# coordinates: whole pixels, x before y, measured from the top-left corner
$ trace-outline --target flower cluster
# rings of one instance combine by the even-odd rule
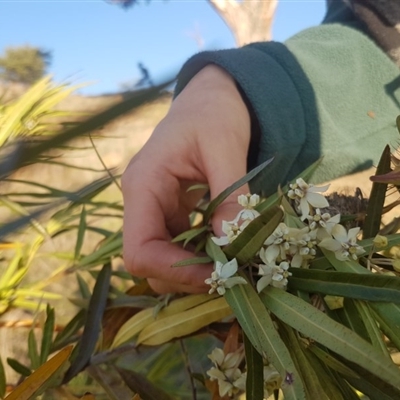
[[[222,230],[225,235],[219,238],[215,237],[211,239],[219,246],[223,246],[228,244],[234,241],[238,236],[247,226],[251,221],[260,215],[254,208],[260,201],[260,196],[256,194],[252,195],[249,194],[245,195],[238,195],[238,202],[243,208],[232,221],[222,221]]]
[[[211,277],[206,279],[205,283],[211,286],[209,293],[210,295],[216,291],[221,295],[225,294],[226,288],[230,288],[238,284],[246,284],[247,282],[243,277],[233,276],[237,273],[238,267],[237,261],[235,258],[225,264],[216,261],[214,270],[211,275]]]
[[[242,349],[240,349],[233,353],[225,354],[223,350],[219,348],[215,348],[209,356],[208,356],[215,366],[206,372],[212,380],[218,380],[219,395],[222,397],[227,396],[231,397],[241,391],[245,391],[246,374],[241,371],[239,367],[244,358],[244,353]]]
[[[218,382],[219,395],[222,397],[226,396],[233,397],[240,392],[245,391],[246,376],[246,372],[243,372],[240,367],[244,360],[244,353],[242,347],[232,353],[225,354],[223,350],[219,348],[215,348],[210,355],[208,355],[214,366],[206,372],[211,380]],[[276,369],[265,360],[264,361],[263,375],[264,385],[264,397],[267,398],[277,389],[279,389],[282,383],[282,378]]]
[[[274,231],[264,242],[257,254],[255,261],[258,267],[258,273],[260,277],[257,283],[257,289],[259,293],[269,285],[280,288],[286,289],[291,274],[288,268],[308,268],[310,261],[315,257],[318,247],[334,252],[336,258],[340,260],[356,259],[365,251],[357,242],[357,238],[360,228],[354,228],[347,230],[340,222],[340,214],[332,216],[327,212],[323,212],[323,209],[329,207],[329,203],[322,193],[328,189],[329,185],[319,187],[306,183],[303,179],[299,178],[291,185],[287,194],[299,216],[299,220],[295,227],[289,226],[282,221]],[[215,244],[222,246],[228,245],[237,239],[250,222],[261,214],[254,208],[260,203],[260,198],[257,194],[239,195],[238,202],[243,208],[232,221],[222,221],[222,230],[226,236],[212,238]],[[217,291],[220,295],[224,294],[226,289],[238,284],[247,283],[244,278],[235,276],[238,267],[236,260],[232,260],[226,264],[216,263],[214,273],[205,282],[211,286],[210,293]]]

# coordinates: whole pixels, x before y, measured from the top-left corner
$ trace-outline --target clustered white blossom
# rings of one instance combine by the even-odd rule
[[[320,210],[329,206],[327,199],[321,194],[328,189],[329,185],[318,187],[307,183],[299,177],[295,183],[291,184],[287,196],[293,200],[294,206],[304,224],[304,228],[292,228],[281,222],[274,231],[264,242],[257,255],[259,260],[258,271],[260,278],[257,283],[257,289],[259,293],[269,285],[283,289],[286,289],[291,274],[288,268],[308,268],[310,261],[315,257],[317,247],[323,248],[333,252],[338,260],[356,259],[365,251],[357,242],[357,238],[360,228],[353,228],[348,230],[340,224],[340,214],[333,216]],[[252,221],[260,215],[255,208],[260,201],[260,197],[255,194],[238,196],[238,202],[243,208],[232,221],[222,221],[222,230],[226,236],[212,238],[215,244],[222,246],[232,243],[248,225]],[[243,284],[248,282],[243,278],[235,276],[238,268],[236,258],[225,264],[216,262],[214,272],[205,282],[211,286],[209,293],[216,291],[222,296],[227,289],[237,284]]]
[[[260,196],[256,194],[252,195],[249,194],[245,195],[238,195],[238,202],[243,208],[232,221],[222,221],[222,230],[225,235],[219,238],[214,237],[212,239],[216,245],[223,246],[232,243],[251,221],[260,215],[254,208],[260,201]]]
[[[324,208],[329,206],[328,202],[324,196],[319,193],[324,192],[329,188],[329,184],[322,187],[317,187],[311,184],[307,184],[302,178],[296,179],[296,183],[289,185],[290,189],[288,192],[288,198],[295,200],[298,210],[300,211],[302,220],[306,218],[309,214],[310,210],[310,206],[316,208]]]
[[[238,284],[246,284],[247,282],[243,277],[233,276],[237,273],[238,267],[237,261],[235,258],[225,264],[224,264],[216,260],[215,266],[215,270],[212,272],[211,277],[206,279],[205,283],[211,286],[209,293],[210,295],[216,291],[221,295],[225,294],[226,288],[230,288]]]
[[[244,357],[244,353],[242,349],[240,349],[233,353],[225,354],[223,350],[219,348],[215,348],[209,356],[208,356],[215,366],[206,372],[212,380],[218,380],[219,395],[222,397],[227,396],[231,397],[241,391],[245,391],[246,375],[238,368]]]
[[[211,380],[217,380],[218,384],[219,395],[222,397],[227,396],[232,397],[240,392],[245,390],[246,376],[246,372],[241,371],[240,367],[244,358],[244,353],[242,347],[232,353],[225,354],[223,350],[219,348],[215,348],[208,356],[214,365],[207,373]],[[275,368],[264,360],[265,364],[263,369],[264,391],[264,397],[267,398],[277,389],[281,386],[282,380],[281,376]]]

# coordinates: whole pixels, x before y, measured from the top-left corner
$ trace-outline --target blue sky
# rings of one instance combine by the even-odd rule
[[[187,58],[200,50],[193,36],[200,35],[204,42],[205,50],[234,47],[234,39],[222,20],[204,0],[153,0],[148,4],[144,3],[126,10],[101,0],[0,0],[0,54],[8,46],[33,45],[53,52],[53,61],[49,71],[56,81],[68,80],[74,83],[91,82],[90,86],[79,90],[83,94],[94,95],[104,93],[112,93],[121,90],[122,85],[132,83],[140,79],[140,74],[137,65],[140,61],[147,67],[153,77],[160,78],[176,71]],[[301,30],[320,23],[325,11],[325,0],[280,0],[278,6],[274,24],[273,34],[274,40],[282,41]]]

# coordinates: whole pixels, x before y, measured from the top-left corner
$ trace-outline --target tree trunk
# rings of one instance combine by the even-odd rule
[[[271,30],[274,15],[278,0],[244,0],[240,1],[232,0],[208,0],[209,3],[221,17],[234,35],[237,46],[242,46],[249,43],[260,41],[266,41],[271,40],[272,36]]]

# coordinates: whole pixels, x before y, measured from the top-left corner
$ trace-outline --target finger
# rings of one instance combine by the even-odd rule
[[[165,187],[161,184],[152,186],[152,182],[145,183],[132,179],[131,185],[124,186],[124,200],[125,204],[123,245],[124,251],[124,259],[126,267],[132,274],[141,277],[153,278],[181,285],[190,285],[196,287],[204,287],[204,280],[211,275],[211,266],[199,265],[193,267],[171,268],[172,264],[185,259],[194,257],[192,253],[171,242],[171,236],[166,224],[165,214],[170,212],[165,208],[177,208],[173,200],[164,199],[173,196],[177,199],[173,183]],[[134,189],[138,187],[142,188],[139,196]],[[164,204],[161,204],[160,198],[164,200]],[[149,184],[151,188],[145,187]]]
[[[183,285],[190,286],[194,288],[203,288],[203,292],[206,286],[204,282],[210,276],[213,269],[211,265],[207,264],[202,264],[183,267],[171,267],[175,263],[193,257],[193,254],[172,243],[162,240],[152,240],[141,244],[137,251],[133,252],[131,260],[127,262],[126,268],[136,276],[156,279],[167,283],[170,285]]]
[[[209,182],[212,199],[218,196],[223,191],[240,179],[246,174],[246,161],[244,157],[242,157],[241,161],[239,156],[235,159],[239,159],[236,163],[232,163],[232,161],[223,161],[224,165],[228,165],[228,169],[220,167],[219,169],[219,173],[212,172],[209,177]],[[241,211],[243,207],[238,204],[238,195],[249,193],[249,186],[245,184],[228,196],[221,205],[217,207],[212,218],[212,224],[215,234],[219,236],[223,235],[222,228],[222,220],[229,221],[234,220],[240,210]],[[213,171],[218,171],[218,166],[215,166]]]

